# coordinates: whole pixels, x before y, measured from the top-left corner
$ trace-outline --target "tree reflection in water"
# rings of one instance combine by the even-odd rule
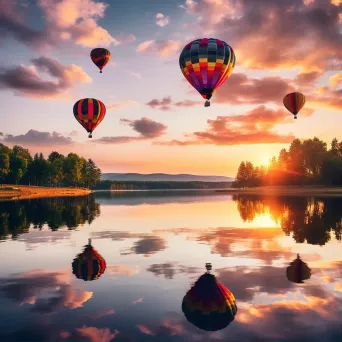
[[[330,240],[332,231],[334,233],[337,240],[341,241],[342,221],[342,198],[336,198],[332,197],[328,198],[300,197],[267,197],[248,195],[234,195],[232,200],[236,201],[239,213],[244,222],[252,222],[257,216],[262,215],[269,214],[273,221],[280,225],[282,229],[287,236],[291,234],[297,243],[305,243],[316,245],[324,245]]]
[[[100,215],[100,205],[96,203],[93,196],[84,196],[80,197],[72,197],[58,198],[27,200],[4,202],[0,204],[0,239],[5,239],[9,237],[16,239],[20,234],[29,232],[29,228],[42,229],[45,224],[53,231],[57,230],[62,227],[66,227],[71,230],[85,223],[91,223],[94,219]]]

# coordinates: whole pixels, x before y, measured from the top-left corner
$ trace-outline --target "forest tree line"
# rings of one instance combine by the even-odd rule
[[[185,182],[169,181],[113,181],[107,180],[105,181],[101,181],[95,185],[94,189],[99,190],[167,190],[202,189],[223,189],[231,187],[231,182],[213,182],[189,181]]]
[[[231,187],[240,188],[268,185],[314,185],[337,186],[342,186],[342,140],[340,143],[336,138],[332,140],[330,147],[328,148],[326,143],[316,137],[309,139],[302,141],[298,139],[293,140],[288,150],[282,149],[277,157],[272,158],[268,166],[254,166],[251,162],[247,161],[241,162],[235,180]]]
[[[70,153],[66,156],[54,151],[50,153],[46,160],[42,153],[37,153],[32,157],[28,150],[16,144],[12,149],[0,143],[0,184],[15,184],[41,186],[63,186],[92,187],[100,180],[101,172],[92,159],[86,159],[74,153]]]

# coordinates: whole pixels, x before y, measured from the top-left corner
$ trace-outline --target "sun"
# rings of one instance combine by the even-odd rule
[[[266,156],[262,156],[260,159],[259,157],[260,163],[262,166],[267,166],[265,167],[269,166],[270,162],[270,157]]]

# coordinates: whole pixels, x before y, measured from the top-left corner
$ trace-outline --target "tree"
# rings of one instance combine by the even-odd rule
[[[82,170],[84,163],[84,159],[82,160],[78,155],[73,153],[69,153],[67,157],[65,158],[63,167],[64,173],[64,180],[66,184],[76,186],[81,184],[82,178]]]
[[[304,141],[302,145],[302,152],[304,171],[306,176],[310,179],[314,181],[318,179],[323,162],[325,156],[327,151],[327,147],[326,143],[320,140],[316,137],[312,138],[314,139],[309,139]]]
[[[9,183],[11,183],[18,184],[23,176],[27,169],[27,160],[22,157],[21,156],[12,154],[10,157],[10,171],[8,174],[8,179]]]
[[[3,153],[1,154],[0,155],[0,183],[4,182],[6,178],[6,177],[10,171],[10,159],[8,154]]]
[[[84,173],[85,185],[88,187],[92,187],[96,185],[100,180],[101,175],[101,171],[96,165],[93,161],[92,159],[88,159],[84,165]]]

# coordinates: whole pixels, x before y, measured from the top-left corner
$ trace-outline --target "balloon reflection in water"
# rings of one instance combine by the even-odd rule
[[[287,268],[286,274],[289,281],[296,283],[304,283],[304,280],[310,279],[311,275],[311,270],[306,263],[301,260],[299,254],[297,254],[297,259],[294,260]]]
[[[207,272],[202,275],[195,283],[193,287],[189,290],[183,299],[182,306],[182,310],[187,320],[194,325],[199,328],[206,331],[215,331],[223,329],[229,325],[234,319],[237,312],[237,308],[234,296],[224,285],[217,281],[216,277],[208,272],[213,268],[209,262],[206,265]]]
[[[73,274],[79,279],[83,279],[85,281],[90,281],[98,279],[105,271],[106,267],[106,263],[103,257],[92,247],[91,243],[91,239],[89,239],[88,245],[85,246],[83,253],[80,254],[73,260],[72,267]]]

